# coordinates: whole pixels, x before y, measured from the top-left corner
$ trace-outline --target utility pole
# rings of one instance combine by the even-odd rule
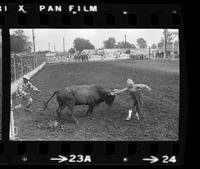
[[[172,50],[173,54],[172,52],[172,58],[175,59],[175,40],[174,42],[175,37],[178,37],[178,32],[171,32],[171,35],[173,35],[172,40]],[[178,48],[178,50],[179,50],[179,49]]]
[[[48,44],[48,50],[50,53],[50,41]]]
[[[169,34],[171,38],[170,41],[173,41],[176,36],[178,36],[178,32],[167,32],[167,29],[164,29],[164,58],[166,58],[167,44],[167,37]],[[172,42],[172,57],[174,60],[175,56],[175,42]]]
[[[65,54],[65,40],[63,36],[63,51]]]
[[[149,60],[151,56],[151,47],[149,45]]]
[[[33,43],[33,51],[35,54],[35,40],[34,29],[32,29],[32,33]]]
[[[33,50],[35,61],[35,68],[37,65],[37,58],[35,54],[35,40],[34,29],[32,29],[32,33],[33,43]]]
[[[54,52],[56,52],[56,47],[54,43]]]
[[[166,59],[166,55],[167,45],[167,29],[164,29],[164,33],[163,31],[164,35],[164,59]]]

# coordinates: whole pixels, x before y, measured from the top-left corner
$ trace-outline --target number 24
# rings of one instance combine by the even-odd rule
[[[170,163],[168,162],[175,163],[176,161],[176,156],[172,156],[171,159],[169,156],[165,155],[163,157],[163,161],[161,162],[166,163]]]

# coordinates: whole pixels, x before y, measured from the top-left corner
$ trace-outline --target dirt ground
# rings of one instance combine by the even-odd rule
[[[174,141],[178,139],[179,105],[179,61],[140,60],[131,62],[128,60],[121,60],[122,61],[92,62],[81,63],[51,64],[47,65],[32,79],[32,83],[42,90],[40,94],[32,93],[35,100],[31,108],[33,112],[29,113],[19,109],[14,112],[15,124],[18,128],[18,137],[23,140],[35,141],[38,140],[61,141],[134,141]],[[123,93],[117,96],[113,104],[110,108],[104,103],[95,108],[93,114],[84,118],[88,106],[76,106],[75,111],[75,116],[78,120],[80,124],[74,124],[71,118],[67,114],[67,107],[62,114],[62,120],[59,122],[55,111],[58,105],[56,99],[52,99],[46,111],[42,110],[43,103],[49,98],[54,91],[65,86],[87,84],[99,84],[109,90],[117,88],[124,88],[127,78],[132,78],[135,83],[143,83],[148,85],[152,88],[152,92],[144,91],[143,119],[137,120],[134,115],[130,121],[126,121],[127,113],[132,104],[128,93]],[[18,101],[14,96],[13,103],[17,104]]]

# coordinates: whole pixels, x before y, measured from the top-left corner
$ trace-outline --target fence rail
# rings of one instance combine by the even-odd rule
[[[21,77],[25,74],[31,71],[41,64],[46,61],[45,55],[37,54],[12,54],[11,57],[11,82],[13,82],[20,78]]]

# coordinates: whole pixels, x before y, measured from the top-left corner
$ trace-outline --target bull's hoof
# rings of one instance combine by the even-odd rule
[[[124,120],[129,121],[132,119],[127,119],[127,118]]]
[[[135,117],[138,119],[136,120],[140,120],[140,118],[139,117]]]
[[[129,121],[132,119],[131,116],[127,116],[129,117],[125,117],[127,118],[124,120]]]
[[[139,114],[136,112],[135,117],[136,115],[137,120],[140,120]]]

